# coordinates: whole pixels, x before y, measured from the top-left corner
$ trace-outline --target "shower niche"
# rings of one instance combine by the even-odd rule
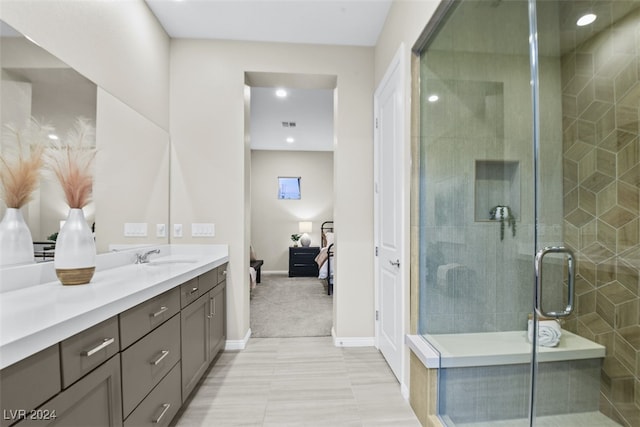
[[[484,222],[493,220],[491,213],[492,209],[497,206],[507,206],[515,218],[519,220],[520,212],[520,166],[519,161],[499,160],[475,160],[475,184],[474,207],[474,218],[476,222]]]

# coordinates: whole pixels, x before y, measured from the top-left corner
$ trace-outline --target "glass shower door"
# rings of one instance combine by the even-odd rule
[[[637,395],[629,385],[638,381],[638,365],[627,357],[627,350],[639,349],[632,336],[638,329],[638,224],[640,171],[638,167],[638,130],[640,95],[638,34],[640,30],[640,1],[601,1],[531,0],[530,13],[533,31],[531,38],[534,128],[534,146],[536,286],[535,297],[537,334],[532,359],[532,420],[553,420],[567,426],[596,425],[636,425],[640,418]],[[552,363],[546,361],[549,354],[567,348],[570,342],[584,339],[589,346],[605,345],[598,356],[574,355]],[[554,346],[560,333],[560,345]]]
[[[528,2],[516,1],[457,1],[430,38],[421,54],[420,227],[420,332],[441,354],[438,378],[438,413],[448,426],[481,423],[487,425],[529,425],[530,377],[530,349],[526,334],[528,317],[533,311],[534,198],[531,91]]]
[[[567,426],[598,425],[633,425],[640,418],[633,389],[640,379],[636,357],[640,352],[639,304],[640,224],[640,142],[638,138],[640,99],[640,30],[639,1],[504,0],[462,1],[454,2],[439,24],[434,26],[420,53],[420,278],[419,331],[441,355],[438,379],[438,413],[447,425],[527,426],[554,423]],[[589,11],[598,17],[594,23],[578,28],[576,21]],[[575,352],[567,343],[585,344],[589,351]]]

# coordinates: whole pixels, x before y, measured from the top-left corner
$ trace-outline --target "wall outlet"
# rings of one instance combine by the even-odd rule
[[[176,237],[183,237],[183,231],[182,224],[174,224],[173,229],[173,236]]]
[[[211,223],[193,223],[191,229],[192,237],[215,237],[215,224]]]
[[[147,237],[147,223],[124,223],[124,237]]]
[[[166,224],[156,224],[156,237],[162,238],[160,237],[166,237]]]

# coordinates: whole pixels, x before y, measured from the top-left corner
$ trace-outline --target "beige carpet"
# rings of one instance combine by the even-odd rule
[[[253,337],[260,338],[305,337],[331,336],[332,323],[332,296],[327,295],[326,281],[311,277],[298,277],[290,278],[285,274],[266,274],[262,273],[261,281],[251,293],[250,308],[250,325]]]

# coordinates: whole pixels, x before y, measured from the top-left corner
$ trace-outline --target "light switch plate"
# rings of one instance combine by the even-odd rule
[[[191,229],[192,237],[215,237],[215,224],[211,223],[193,223]]]
[[[166,224],[156,224],[156,237],[166,237]]]
[[[124,223],[124,237],[147,237],[147,223]]]
[[[176,237],[183,237],[183,231],[182,224],[174,224],[173,229],[173,236]]]

